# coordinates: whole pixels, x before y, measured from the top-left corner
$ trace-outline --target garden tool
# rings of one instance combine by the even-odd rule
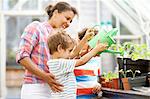
[[[98,33],[98,34],[93,37],[88,43],[88,45],[92,48],[94,48],[95,47],[97,42],[100,41],[100,43],[107,43],[108,45],[108,49],[112,44],[116,44],[116,42],[113,37],[117,34],[118,30],[115,28],[110,31],[108,32],[104,31],[106,30],[101,29]],[[117,54],[121,54],[122,56],[123,52],[111,50],[105,50],[102,52],[108,53]],[[97,53],[99,54],[103,53],[101,52]]]

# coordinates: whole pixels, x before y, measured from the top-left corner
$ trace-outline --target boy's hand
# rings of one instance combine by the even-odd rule
[[[101,91],[101,84],[98,83],[93,89],[94,90],[92,90],[94,94],[98,93],[97,94]]]
[[[101,52],[107,49],[108,44],[106,43],[101,43],[98,41],[95,48],[98,52]]]
[[[56,81],[56,80],[53,74],[49,73],[46,73],[45,81],[47,82],[53,92],[62,92],[63,91],[62,87],[64,86],[60,84]]]

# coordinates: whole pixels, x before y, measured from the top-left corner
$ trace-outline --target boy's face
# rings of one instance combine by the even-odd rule
[[[60,52],[61,58],[63,58],[68,59],[72,50],[73,50],[74,46],[72,44],[70,47],[65,50],[66,49],[62,49],[61,54]]]

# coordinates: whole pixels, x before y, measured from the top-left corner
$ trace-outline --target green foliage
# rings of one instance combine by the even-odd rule
[[[113,79],[114,78],[119,78],[119,77],[118,73],[114,73],[110,71],[111,72],[106,73],[105,71],[102,75],[102,77],[103,77],[107,80],[105,81],[109,81]]]
[[[127,42],[123,43],[123,45],[115,45],[117,44],[112,45],[110,49],[113,49],[114,50],[123,52],[122,57],[127,58],[131,58],[133,60],[143,59],[147,59],[150,60],[150,49],[147,48],[146,44],[135,44],[131,42]]]

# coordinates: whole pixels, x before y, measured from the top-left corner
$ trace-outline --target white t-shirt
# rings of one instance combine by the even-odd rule
[[[47,64],[48,64],[50,73],[54,74],[56,78],[60,84],[64,85],[63,92],[57,93],[52,92],[51,95],[52,95],[52,99],[76,99],[76,81],[74,73],[74,70],[76,61],[71,59],[72,60],[66,59],[52,59],[48,61]]]

